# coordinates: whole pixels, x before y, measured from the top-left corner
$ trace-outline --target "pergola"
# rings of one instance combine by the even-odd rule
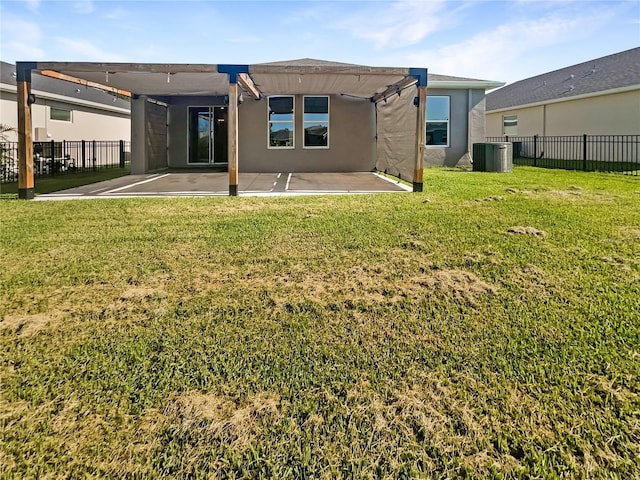
[[[241,93],[258,99],[269,95],[286,94],[338,94],[367,99],[376,104],[414,85],[418,88],[415,103],[417,108],[413,183],[415,191],[422,191],[422,175],[426,133],[425,129],[427,69],[417,68],[373,67],[305,59],[288,62],[280,62],[249,65],[102,63],[64,62],[17,62],[19,186],[19,198],[30,199],[34,197],[34,179],[31,106],[35,100],[31,94],[31,72],[37,70],[40,74],[135,98],[156,98],[187,95],[228,95],[228,166],[230,195],[238,195],[238,100]],[[137,146],[132,143],[132,155],[136,155]]]

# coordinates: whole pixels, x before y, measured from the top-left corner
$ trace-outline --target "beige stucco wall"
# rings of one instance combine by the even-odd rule
[[[267,149],[268,138],[267,99],[258,100],[246,99],[239,109],[239,170],[246,172],[319,172],[372,171],[375,166],[375,106],[370,100],[356,99],[335,95],[330,95],[329,141],[330,147],[326,149],[307,149],[303,147],[303,95],[295,95],[295,149]]]
[[[329,149],[309,149],[303,147],[303,95],[295,95],[295,149],[268,149],[268,119],[266,99],[256,100],[245,95],[244,101],[239,107],[239,172],[317,172],[370,171],[374,169],[375,161],[375,112],[373,104],[368,100],[354,99],[337,95],[330,95]],[[188,133],[187,112],[189,106],[224,106],[223,97],[174,97],[169,100],[169,168],[194,168],[188,164]]]
[[[130,137],[130,119],[129,114],[119,113],[102,110],[85,106],[70,104],[59,101],[38,97],[37,102],[32,105],[32,113],[33,137],[36,141],[36,129],[41,128],[45,138],[38,138],[37,140],[73,141],[80,140],[123,140],[128,141]],[[0,98],[0,123],[17,128],[17,97],[15,93],[2,91]],[[49,119],[51,106],[71,111],[71,122],[58,121]],[[17,141],[17,133],[9,136],[11,141]]]
[[[608,94],[553,103],[526,108],[512,109],[505,111],[486,113],[487,136],[502,136],[502,119],[503,115],[518,114],[517,136],[548,135],[546,136],[587,134],[592,135],[625,135],[640,134],[640,90]]]
[[[491,137],[500,136],[504,136],[503,127],[503,116],[517,114],[518,116],[518,127],[516,135],[522,136],[543,135],[544,129],[544,114],[545,106],[540,105],[532,107],[517,109],[496,113],[487,113],[486,118],[486,136]]]
[[[640,90],[635,91],[613,94],[548,105],[546,111],[547,123],[546,127],[547,135],[574,135],[578,134],[601,135],[612,135],[616,134],[623,135],[640,134]]]

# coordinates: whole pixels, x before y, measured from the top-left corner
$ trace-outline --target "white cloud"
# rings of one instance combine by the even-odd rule
[[[3,60],[8,62],[38,60],[42,59],[45,55],[45,51],[40,46],[42,35],[40,28],[37,23],[26,21],[9,14],[3,14],[0,24],[2,31],[0,46]]]
[[[126,19],[130,17],[131,13],[128,11],[120,7],[117,8],[108,12],[104,15],[104,18],[110,20],[117,20]]]
[[[82,0],[73,2],[73,8],[76,13],[83,14],[88,14],[92,13],[95,9],[94,5],[93,0]]]
[[[26,0],[27,8],[32,11],[37,11],[40,5],[40,0]]]
[[[427,65],[432,72],[457,76],[467,76],[495,80],[512,81],[517,79],[512,78],[514,65],[521,64],[514,70],[522,72],[522,62],[527,62],[527,54],[539,54],[545,48],[586,37],[604,18],[607,14],[597,16],[571,17],[552,15],[532,21],[521,21],[503,24],[491,31],[482,32],[461,42],[448,45],[438,49],[431,49],[406,55],[412,65]]]
[[[126,61],[125,57],[121,55],[103,50],[87,41],[60,37],[55,38],[55,41],[65,50],[65,58],[82,60],[85,61],[94,61],[115,62]]]
[[[400,47],[416,44],[429,35],[443,28],[447,25],[447,20],[454,9],[443,0],[435,0],[430,2],[418,1],[398,1],[388,5],[381,2],[375,2],[367,5],[367,9],[361,9],[356,13],[337,20],[332,19],[336,28],[347,31],[354,37],[372,41],[376,47],[380,48],[389,46]]]

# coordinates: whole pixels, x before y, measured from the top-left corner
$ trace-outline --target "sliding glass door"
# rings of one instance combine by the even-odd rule
[[[227,111],[226,107],[188,107],[189,142],[188,163],[191,165],[223,165],[227,163]]]

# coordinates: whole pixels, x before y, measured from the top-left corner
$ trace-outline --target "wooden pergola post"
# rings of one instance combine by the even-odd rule
[[[229,89],[228,122],[228,162],[229,184],[229,196],[238,196],[238,184],[239,180],[238,169],[238,85],[234,78],[232,83],[230,80]]]
[[[416,120],[416,138],[414,167],[413,188],[414,192],[423,192],[423,181],[424,159],[426,144],[426,99],[427,93],[428,73],[427,69],[419,68],[411,68],[409,71],[410,75],[416,79],[417,93],[415,104],[418,110]]]
[[[224,64],[226,65],[218,65],[217,69],[219,73],[225,73],[229,75],[228,116],[227,120],[228,124],[228,162],[229,184],[229,196],[238,196],[239,173],[238,170],[238,154],[239,144],[238,137],[239,121],[238,108],[239,98],[238,83],[252,96],[257,99],[260,98],[260,93],[250,77],[248,65]]]
[[[17,103],[18,125],[18,197],[21,199],[33,199],[35,194],[34,185],[33,152],[32,125],[31,105],[33,98],[31,95],[31,71],[34,65],[21,62],[17,62],[16,68],[17,72]]]
[[[218,65],[218,73],[225,73],[229,75],[229,109],[227,117],[227,150],[229,170],[229,195],[234,197],[238,196],[238,83],[241,83],[253,96],[253,89],[259,95],[249,76],[249,65]]]
[[[418,86],[418,102],[417,109],[418,107],[416,126],[416,140],[413,188],[414,192],[423,192],[423,181],[424,159],[426,140],[426,95],[427,87],[426,86]]]

